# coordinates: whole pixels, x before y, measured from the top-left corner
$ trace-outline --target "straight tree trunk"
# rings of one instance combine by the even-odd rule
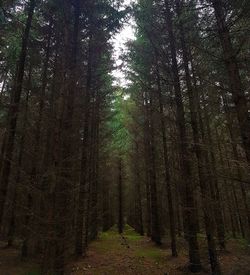
[[[146,109],[148,122],[149,140],[149,158],[150,162],[149,167],[149,184],[150,190],[151,212],[151,237],[152,241],[159,245],[161,244],[161,234],[160,230],[159,213],[158,198],[157,189],[156,174],[155,153],[156,155],[155,148],[155,126],[154,128],[153,105],[152,92],[150,89],[148,93],[148,99],[146,100],[150,101],[146,104]]]
[[[167,191],[168,205],[169,217],[170,225],[171,247],[172,254],[173,258],[178,256],[176,244],[176,226],[174,208],[172,195],[171,182],[169,166],[167,142],[166,129],[165,121],[164,116],[163,102],[162,95],[161,82],[158,68],[157,67],[157,71],[158,97],[160,114],[161,126],[162,139],[163,149],[164,161],[165,175],[165,182]]]
[[[61,132],[60,135],[60,163],[58,173],[58,177],[55,188],[56,194],[55,202],[56,210],[56,221],[57,225],[56,230],[57,242],[56,247],[55,270],[59,275],[64,274],[65,260],[65,256],[69,253],[70,247],[69,242],[73,232],[71,229],[72,217],[70,213],[73,207],[72,204],[73,198],[72,194],[73,184],[74,157],[73,146],[73,122],[75,106],[75,97],[77,85],[77,76],[76,72],[77,66],[79,31],[80,7],[80,1],[78,0],[74,1],[73,8],[73,18],[71,15],[72,3],[64,0],[62,6],[64,15],[63,20],[63,50],[62,79],[63,82],[61,94],[62,100],[62,109],[60,115],[59,114]],[[71,22],[73,22],[73,29],[71,29]],[[71,30],[73,33],[71,36]]]
[[[150,189],[149,170],[150,164],[149,153],[148,148],[150,147],[149,132],[149,124],[146,103],[147,105],[147,98],[143,95],[142,103],[143,107],[144,121],[143,129],[144,139],[144,150],[145,168],[145,172],[146,192],[146,217],[147,237],[151,237],[152,230],[151,229],[151,200]]]
[[[139,167],[139,157],[138,159],[139,153],[139,146],[137,141],[135,145],[136,147],[135,152],[136,156],[134,164],[135,181],[136,195],[135,193],[136,199],[136,209],[137,207],[136,221],[138,233],[142,236],[144,235],[143,216],[142,202],[141,181]]]
[[[21,180],[21,170],[23,166],[24,152],[24,148],[25,140],[26,134],[25,136],[26,131],[24,129],[23,131],[20,140],[18,157],[17,166],[17,173],[15,179],[16,183],[14,187],[14,196],[12,204],[10,210],[11,208],[10,215],[10,221],[8,235],[8,247],[10,247],[13,245],[14,237],[16,229],[16,214],[17,206],[16,202],[17,198],[17,190],[20,184]],[[21,128],[26,129],[27,124],[28,106],[30,94],[28,90],[26,94],[25,106],[23,122],[23,127]]]
[[[92,201],[91,203],[92,205],[91,210],[92,208],[91,222],[92,226],[91,227],[91,240],[93,240],[97,238],[98,232],[98,202],[99,178],[98,180],[99,174],[99,99],[96,95],[94,116],[93,123],[94,132],[93,141],[93,152],[94,156],[93,163],[93,180],[92,197]]]
[[[26,206],[25,217],[23,226],[23,230],[24,232],[23,237],[24,237],[21,249],[21,256],[24,258],[28,256],[28,245],[29,237],[31,230],[31,228],[29,228],[29,223],[32,216],[31,205],[32,207],[32,199],[30,191],[30,186],[26,186],[26,190],[25,190],[27,193],[25,204],[26,202],[25,208]],[[29,69],[28,84],[28,90],[31,90],[32,74],[32,68],[31,65]],[[25,103],[27,104],[25,112],[25,116],[26,116],[25,120],[27,120],[28,103],[28,101]],[[26,95],[26,100],[30,100],[29,99],[29,96],[28,91]],[[23,128],[25,132],[26,129],[27,128]],[[24,121],[25,124],[27,124],[27,121],[26,122]],[[13,187],[16,189],[17,187],[18,186]],[[19,181],[20,179],[20,174],[19,176]],[[27,126],[25,125],[24,125],[25,127]],[[18,184],[18,182],[15,183]]]
[[[54,262],[56,241],[55,232],[55,228],[54,224],[55,220],[55,176],[58,163],[57,160],[59,140],[58,133],[57,116],[56,118],[57,111],[55,101],[56,103],[56,97],[60,89],[61,82],[59,82],[59,39],[57,33],[56,38],[56,49],[53,68],[53,76],[52,83],[49,100],[49,108],[47,117],[48,123],[46,131],[46,138],[44,151],[42,163],[43,181],[44,191],[44,211],[42,219],[43,223],[42,225],[43,245],[43,260],[41,266],[42,274],[54,271]]]
[[[123,188],[122,171],[122,160],[123,159],[119,158],[118,163],[118,233],[121,234],[123,233],[124,227],[124,213],[123,196]]]
[[[87,164],[88,149],[89,141],[89,134],[90,112],[90,100],[91,96],[92,74],[92,54],[93,56],[92,49],[93,46],[92,41],[92,37],[90,37],[89,45],[88,60],[87,78],[86,89],[86,93],[84,101],[84,108],[85,112],[84,116],[83,135],[82,143],[81,148],[81,165],[80,180],[79,203],[77,212],[76,229],[75,251],[76,255],[81,256],[86,253],[85,249],[86,249],[84,242],[83,236],[84,228],[84,219],[86,218],[87,196]]]

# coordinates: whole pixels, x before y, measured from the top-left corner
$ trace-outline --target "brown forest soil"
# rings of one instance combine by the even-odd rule
[[[137,275],[169,275],[190,274],[187,269],[187,265],[188,259],[187,254],[183,240],[179,240],[179,258],[172,258],[168,243],[166,242],[161,248],[157,247],[146,237],[142,237],[136,234],[131,228],[127,228],[124,234],[126,241],[114,231],[110,231],[102,234],[99,239],[91,244],[86,258],[72,263],[69,267],[68,274],[81,275],[79,274],[94,275]],[[250,249],[244,242],[236,241],[228,241],[228,247],[226,252],[218,252],[222,266],[223,274],[228,275],[250,275]],[[205,243],[201,240],[203,271],[198,274],[211,274],[206,250]]]
[[[87,257],[73,261],[67,267],[66,275],[135,275],[169,275],[190,274],[187,269],[187,265],[188,259],[184,241],[179,239],[179,258],[172,258],[171,255],[168,242],[165,242],[162,247],[157,247],[146,237],[142,237],[135,233],[133,229],[127,227],[123,237],[122,237],[114,230],[101,234],[97,240],[91,243],[88,250]],[[229,240],[227,246],[227,251],[223,252],[219,252],[219,255],[224,275],[250,275],[250,249],[245,242],[237,240]],[[21,261],[18,250],[14,249],[9,249],[0,248],[0,275],[39,275],[38,265],[28,261]],[[201,245],[203,270],[200,274],[211,274],[204,241],[202,241],[202,236],[200,236],[201,240]]]

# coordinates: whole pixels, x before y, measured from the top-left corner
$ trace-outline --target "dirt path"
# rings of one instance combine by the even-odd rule
[[[162,260],[167,253],[167,251],[154,247],[150,241],[143,237],[139,236],[132,230],[127,230],[125,234],[121,236],[114,231],[110,231],[102,234],[99,239],[91,244],[88,251],[87,257],[80,262],[75,263],[71,268],[71,274],[101,275],[132,274],[156,274],[154,275],[164,274],[167,272],[166,268],[162,264]]]
[[[170,249],[166,246],[160,248],[153,245],[151,241],[149,241],[147,237],[142,237],[135,233],[132,228],[128,228],[122,237],[114,231],[110,231],[102,234],[99,239],[91,244],[88,251],[87,257],[81,261],[76,262],[71,265],[68,274],[77,275],[134,275],[169,275],[190,274],[185,265],[188,260],[184,247],[179,247],[180,254],[178,258],[172,258]],[[232,253],[228,252],[220,256],[225,275],[250,275],[250,270],[248,264],[250,261],[250,255],[246,256],[244,251],[239,250],[239,245],[237,242],[237,251],[238,255],[233,255]],[[205,249],[203,255],[204,270],[200,274],[210,274],[209,266]],[[229,248],[236,251],[236,244],[231,243]]]

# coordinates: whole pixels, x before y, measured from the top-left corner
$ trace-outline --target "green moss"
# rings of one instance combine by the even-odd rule
[[[114,231],[109,231],[101,233],[97,241],[93,242],[91,245],[97,252],[106,253],[111,251],[115,251],[119,249],[120,249],[120,237],[118,233]]]
[[[238,241],[240,245],[241,248],[245,249],[249,247],[249,241],[245,239],[241,238],[239,238]]]
[[[134,229],[130,226],[127,224],[124,226],[124,231],[127,232],[128,231],[132,231],[130,230],[134,231]]]
[[[112,239],[114,237],[115,233],[111,231],[106,231],[108,232],[104,232],[100,234],[99,239],[102,240]]]
[[[198,233],[197,235],[198,239],[202,240],[202,242],[205,238],[206,240],[206,235],[203,233]]]
[[[133,228],[128,225],[125,225],[124,230],[124,235],[127,237],[133,236],[141,238],[139,237],[141,237]]]
[[[140,241],[143,237],[139,235],[126,235],[126,237],[128,240],[129,241]]]
[[[149,248],[145,249],[141,249],[135,252],[136,256],[141,257],[148,258],[153,260],[159,263],[162,262],[164,262],[164,255],[162,251],[162,250],[155,248]]]

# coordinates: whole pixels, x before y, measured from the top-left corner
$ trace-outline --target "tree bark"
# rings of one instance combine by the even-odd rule
[[[119,158],[118,163],[118,233],[121,234],[123,233],[124,227],[124,215],[123,190],[122,170],[122,160],[123,159]]]
[[[169,166],[167,142],[166,129],[164,114],[161,84],[161,81],[159,73],[158,66],[157,67],[157,84],[158,88],[157,90],[159,105],[160,116],[161,126],[162,139],[163,149],[165,177],[165,183],[167,191],[168,205],[169,217],[170,225],[171,247],[172,254],[173,258],[178,256],[176,244],[176,226],[174,208],[172,194],[171,184],[171,180]]]
[[[135,151],[136,157],[135,155],[134,165],[135,183],[135,191],[136,191],[135,195],[136,217],[135,215],[137,228],[138,233],[142,236],[144,235],[143,216],[142,201],[141,182],[139,167],[139,146],[137,140],[135,146],[136,147]]]
[[[148,147],[149,153],[149,162],[150,160],[149,169],[149,185],[150,190],[151,212],[151,237],[152,241],[159,245],[161,244],[161,233],[159,219],[159,212],[158,199],[157,188],[156,175],[155,152],[155,130],[153,112],[153,106],[152,91],[151,89],[147,92],[149,97],[145,99],[149,102],[147,103],[146,104],[146,111],[147,115],[148,125],[149,149]]]
[[[92,41],[92,37],[91,35],[89,43],[88,61],[87,78],[86,89],[86,93],[84,101],[84,107],[85,113],[84,115],[83,136],[81,148],[81,165],[80,180],[79,203],[77,212],[76,231],[75,251],[76,255],[80,256],[84,254],[86,249],[83,238],[84,226],[84,221],[86,213],[87,201],[87,172],[86,174],[87,168],[87,160],[89,140],[89,134],[90,112],[90,105],[92,78],[92,54],[93,56],[92,48],[93,46]]]

